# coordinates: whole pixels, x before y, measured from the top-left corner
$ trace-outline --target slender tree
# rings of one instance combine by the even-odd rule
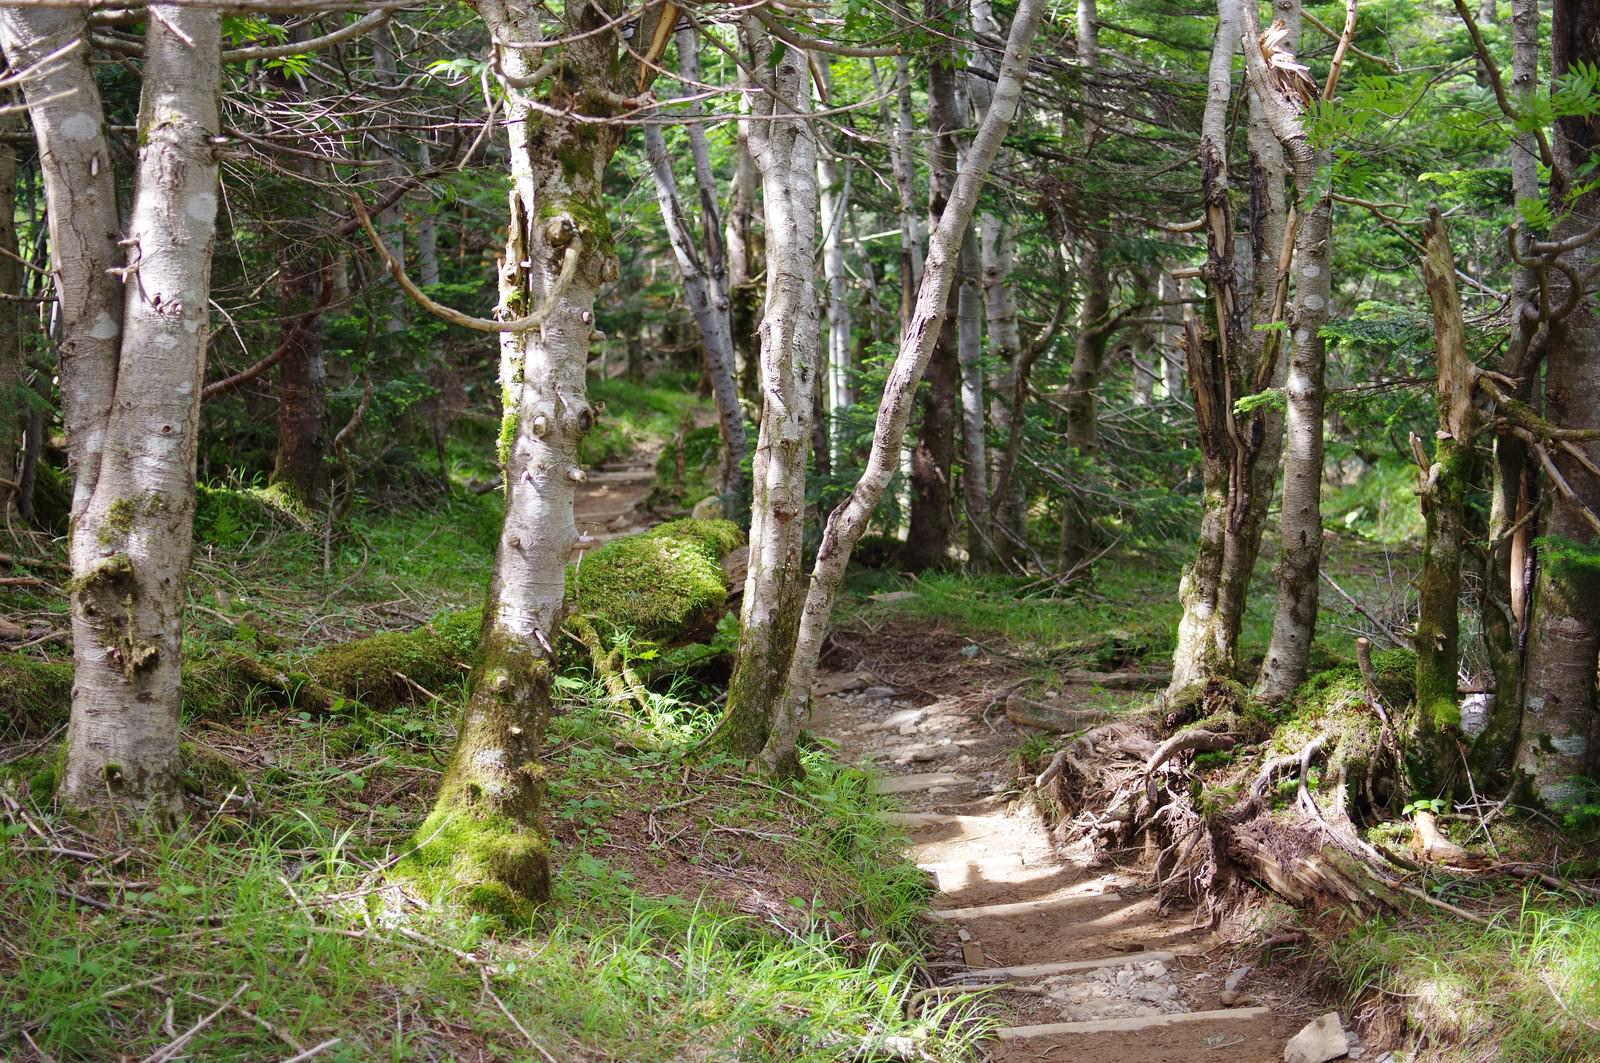
[[[211,252],[218,198],[216,140],[220,132],[221,17],[217,9],[154,3],[147,10],[135,171],[126,225],[118,216],[105,114],[87,52],[88,16],[86,9],[0,8],[0,40],[13,69],[33,69],[24,91],[40,151],[60,312],[63,411],[74,481],[69,549],[74,661],[73,701],[59,794],[69,806],[111,822],[175,823],[182,814],[178,748],[182,626],[192,539],[198,411],[208,333]]]

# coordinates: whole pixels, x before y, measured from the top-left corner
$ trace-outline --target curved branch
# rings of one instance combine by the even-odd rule
[[[315,38],[303,41],[271,46],[256,46],[224,50],[221,57],[224,62],[239,62],[277,59],[315,52],[366,34],[388,22],[403,4],[388,4],[371,11],[353,23]]]
[[[361,198],[353,192],[348,198],[360,224],[389,272],[407,295],[421,307],[443,320],[474,331],[497,333],[526,331],[539,326],[546,320],[572,280],[582,249],[582,239],[576,236],[565,250],[560,273],[543,306],[523,317],[504,321],[472,316],[433,300],[406,274],[403,266],[389,250],[374,226]]]
[[[1475,19],[1464,0],[1454,0],[1455,9],[1468,31],[1478,57],[1484,67],[1501,110],[1514,123],[1521,119],[1521,114],[1509,99],[1501,71],[1490,53]],[[1538,144],[1541,161],[1552,174],[1564,183],[1564,178],[1556,164],[1546,131],[1540,126],[1531,131]]]
[[[898,45],[889,47],[865,47],[840,44],[805,36],[783,25],[766,10],[758,7],[751,12],[773,35],[791,46],[807,51],[818,51],[842,56],[866,58],[895,56],[901,53]]]

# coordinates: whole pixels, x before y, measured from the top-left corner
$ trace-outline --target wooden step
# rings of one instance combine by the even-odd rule
[[[957,976],[961,980],[980,978],[986,980],[1004,980],[1043,977],[1102,968],[1126,966],[1150,962],[1172,962],[1174,954],[1167,951],[1148,951],[1087,960],[1054,962],[1003,967],[973,969],[963,972]]]
[[[1271,1016],[1271,1009],[1262,1006],[1240,1008],[1084,1021],[1044,1024],[1003,1028],[996,1032],[1001,1040],[1137,1031],[1195,1023],[1241,1020],[1258,1020]]]
[[[967,921],[991,917],[1004,917],[1049,912],[1076,907],[1096,902],[1119,902],[1123,900],[1122,896],[1114,892],[1101,892],[1075,895],[1051,899],[997,904],[935,911],[933,914],[941,918],[957,921]]]
[[[874,781],[874,791],[880,794],[899,794],[922,790],[937,786],[949,787],[960,785],[976,785],[976,780],[971,777],[948,772],[932,772],[915,774],[877,777]]]

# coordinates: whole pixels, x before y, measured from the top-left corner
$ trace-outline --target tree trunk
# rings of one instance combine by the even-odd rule
[[[1013,442],[1012,416],[1022,417],[1022,408],[1013,409],[1023,354],[1016,303],[1009,279],[1016,253],[1008,229],[999,217],[986,213],[979,222],[981,264],[985,302],[985,318],[990,354],[1001,366],[995,376],[990,406],[990,420],[998,436],[1008,439],[1007,453],[991,454],[995,467],[993,475],[994,549],[998,561],[1003,564],[1010,560],[1027,540],[1026,497],[1019,479],[1013,474],[1002,479],[1001,466],[1008,460],[1006,454],[1020,443],[1020,437]]]
[[[807,54],[792,46],[779,51],[758,20],[746,15],[741,22],[742,41],[755,69],[769,72],[771,82],[752,102],[753,114],[745,134],[761,177],[767,241],[767,288],[761,331],[763,402],[754,469],[754,488],[748,569],[742,607],[740,643],[720,732],[723,741],[736,754],[754,759],[767,743],[774,716],[780,705],[804,596],[802,556],[805,473],[819,358],[820,323],[813,280],[818,208],[817,147],[812,123]]]
[[[748,123],[739,123],[734,154],[735,163],[729,213],[726,225],[727,266],[731,324],[736,354],[735,370],[741,396],[755,408],[762,403],[758,334],[761,302],[755,278],[761,271],[761,236],[755,224],[758,177],[750,149]],[[742,109],[748,105],[748,92],[751,88],[747,72],[741,69],[738,75]]]
[[[852,493],[830,514],[816,558],[786,679],[782,704],[761,757],[762,766],[775,774],[794,770],[796,744],[809,707],[821,649],[852,550],[862,536],[896,468],[920,376],[929,363],[956,274],[961,244],[968,230],[979,187],[1015,115],[1026,76],[1030,44],[1043,10],[1043,0],[1021,0],[1014,18],[989,111],[974,138],[945,207],[933,230],[913,318],[902,339],[879,405],[872,446],[866,468]]]
[[[329,443],[326,432],[326,375],[322,326],[318,309],[326,304],[328,276],[315,260],[322,253],[313,246],[286,242],[279,254],[280,344],[288,349],[278,368],[277,451],[271,480],[288,488],[299,501],[310,504],[319,501],[327,490]]]
[[[911,572],[946,565],[953,532],[952,487],[959,388],[957,294],[952,286],[949,308],[941,324],[934,352],[926,373],[929,385],[922,406],[918,442],[912,454],[909,528],[903,562]],[[928,71],[929,127],[933,137],[929,152],[929,217],[941,217],[955,179],[957,156],[957,133],[960,123],[956,89],[956,52],[947,9],[929,0],[928,19],[946,27],[932,38]]]
[[[819,439],[828,445],[818,451],[818,461],[826,457],[831,464],[839,459],[838,439],[840,411],[852,404],[851,388],[852,328],[844,250],[845,219],[849,208],[851,170],[848,164],[842,169],[830,154],[822,154],[818,161],[818,179],[821,190],[821,220],[823,240],[823,266],[827,297],[827,378],[825,431]]]
[[[1183,312],[1178,303],[1182,296],[1182,285],[1164,269],[1158,283],[1158,296],[1161,302],[1158,313],[1162,320],[1160,335],[1161,378],[1167,400],[1180,400],[1184,392],[1184,361],[1182,348],[1183,326]]]
[[[970,230],[963,241],[959,258],[958,308],[958,359],[960,368],[963,507],[966,511],[969,562],[976,571],[988,570],[993,561],[995,546],[987,482],[989,462],[986,437],[982,357],[983,321],[983,299],[977,241]]]
[[[734,340],[728,259],[725,247],[723,225],[717,201],[717,187],[704,123],[692,120],[704,113],[700,101],[695,97],[686,108],[690,120],[686,126],[694,167],[696,188],[699,200],[705,270],[714,309],[725,324],[729,335],[719,363],[711,365],[712,385],[723,441],[723,453],[719,480],[725,514],[741,523],[746,519],[750,501],[750,483],[743,469],[750,456],[745,416],[739,393],[737,344]],[[687,25],[676,32],[681,81],[691,96],[696,96],[702,80],[698,52],[699,34]]]
[[[1186,323],[1186,361],[1201,441],[1204,508],[1195,564],[1185,572],[1179,587],[1183,609],[1174,656],[1172,693],[1200,680],[1230,676],[1237,667],[1238,639],[1282,446],[1282,417],[1265,407],[1239,414],[1234,401],[1273,386],[1283,376],[1276,344],[1251,327],[1274,320],[1287,282],[1282,197],[1271,193],[1282,186],[1281,159],[1270,154],[1276,142],[1264,124],[1259,98],[1252,93],[1252,246],[1248,252],[1235,246],[1227,169],[1226,140],[1233,51],[1239,46],[1242,8],[1238,0],[1218,0],[1218,31],[1211,58],[1200,148],[1208,257],[1203,273],[1211,297],[1207,321]],[[1254,283],[1247,296],[1237,274],[1240,261],[1251,265]],[[1273,247],[1278,247],[1276,268],[1267,268]]]
[[[719,491],[727,513],[738,513],[749,494],[743,474],[742,461],[747,449],[745,425],[734,376],[735,354],[726,295],[718,291],[711,275],[696,248],[693,233],[682,208],[663,133],[660,125],[648,124],[644,128],[646,158],[655,186],[657,200],[684,285],[685,295],[704,347],[723,444]],[[714,232],[714,219],[705,218],[708,232]]]
[[[1330,315],[1332,190],[1317,191],[1318,174],[1332,163],[1329,153],[1315,151],[1305,136],[1298,109],[1271,84],[1258,49],[1247,50],[1255,105],[1291,163],[1299,210],[1308,211],[1295,226],[1293,260],[1294,303],[1286,319],[1291,351],[1284,386],[1287,408],[1284,435],[1284,479],[1281,512],[1281,554],[1275,572],[1277,587],[1273,627],[1255,693],[1269,702],[1286,702],[1306,677],[1317,618],[1322,546],[1321,497],[1324,459],[1325,343],[1320,331]],[[1257,298],[1270,300],[1269,320],[1276,321],[1281,270],[1271,270],[1271,296],[1266,285],[1257,284]],[[1285,0],[1277,5],[1294,35],[1299,30],[1299,0]],[[1284,332],[1266,333],[1268,347],[1282,346]],[[1247,35],[1256,32],[1254,17],[1247,18]],[[1275,349],[1262,357],[1275,360]]]
[[[1509,765],[1522,721],[1530,588],[1525,573],[1532,548],[1532,522],[1529,518],[1537,490],[1526,442],[1511,432],[1501,432],[1494,439],[1491,461],[1490,506],[1486,535],[1487,549],[1480,614],[1485,648],[1494,677],[1494,691],[1486,727],[1474,742],[1468,763],[1479,780],[1491,780]],[[1512,397],[1533,407],[1540,353],[1534,350],[1541,288],[1534,270],[1520,267],[1513,272],[1512,293],[1513,328],[1500,373],[1516,382]],[[1513,73],[1512,90],[1521,106],[1526,106],[1537,91],[1540,52],[1539,29],[1540,18],[1538,0],[1512,0]],[[1537,142],[1530,132],[1514,136],[1510,153],[1513,202],[1541,198]]]
[[[111,273],[123,227],[118,225],[104,117],[85,48],[72,52],[25,88],[41,152],[62,321],[63,410],[75,476],[69,548],[75,672],[60,796],[66,805],[102,822],[131,819],[169,827],[181,817],[178,748],[182,623],[191,550],[198,409],[209,321],[209,273],[217,200],[216,138],[220,79],[220,15],[213,10],[162,4],[148,8],[133,201],[126,226],[131,284],[122,285]],[[28,65],[88,31],[83,10],[8,9],[0,13],[0,31],[13,69]]]
[[[10,137],[20,131],[20,121],[12,114],[0,119],[0,174],[0,295],[15,297],[0,300],[0,412],[0,457],[0,527],[8,523],[12,506],[20,501],[23,442],[28,423],[28,414],[33,405],[27,378],[21,328],[22,268],[16,228],[16,183],[17,155],[15,143]]]
[[[1413,793],[1429,797],[1446,795],[1457,775],[1459,628],[1462,547],[1465,540],[1465,498],[1474,467],[1473,442],[1477,419],[1473,406],[1473,367],[1467,356],[1465,326],[1455,280],[1455,264],[1441,214],[1434,208],[1425,231],[1424,277],[1432,308],[1438,368],[1436,391],[1440,420],[1433,461],[1422,476],[1419,494],[1426,525],[1419,593],[1417,632],[1416,702],[1405,728],[1406,778]]]
[[[1104,358],[1111,334],[1109,324],[1111,285],[1105,268],[1103,239],[1092,233],[1086,240],[1079,266],[1084,288],[1067,396],[1064,403],[1067,417],[1066,443],[1069,454],[1088,467],[1098,459],[1098,391]],[[1064,497],[1058,566],[1063,574],[1087,575],[1087,565],[1093,550],[1095,524],[1089,495]]]
[[[586,393],[587,353],[593,337],[596,290],[619,275],[602,187],[604,169],[621,140],[621,126],[577,122],[559,115],[595,106],[595,90],[634,93],[638,66],[621,60],[607,10],[593,5],[568,9],[563,69],[553,76],[537,109],[522,91],[508,93],[511,194],[505,253],[498,266],[501,317],[543,316],[535,327],[500,333],[500,378],[504,410],[499,444],[506,491],[505,514],[488,592],[479,654],[452,757],[409,864],[436,888],[459,890],[478,907],[502,911],[546,896],[549,877],[539,745],[551,704],[553,646],[565,611],[567,562],[578,540],[573,508],[576,485],[585,475],[579,464],[579,444],[596,419]],[[542,62],[539,8],[521,1],[481,0],[476,7],[495,40],[533,44],[504,47],[504,68],[511,78],[527,78]],[[638,31],[648,41],[653,29],[648,16]]]

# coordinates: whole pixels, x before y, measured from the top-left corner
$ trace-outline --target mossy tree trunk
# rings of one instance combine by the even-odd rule
[[[1218,28],[1211,57],[1200,150],[1208,259],[1201,272],[1210,295],[1205,323],[1187,322],[1184,344],[1202,455],[1203,510],[1195,560],[1180,580],[1181,616],[1173,660],[1172,695],[1197,682],[1231,676],[1237,667],[1238,639],[1281,449],[1281,417],[1264,405],[1240,414],[1234,401],[1272,386],[1277,376],[1275,347],[1253,337],[1252,320],[1270,320],[1273,300],[1260,294],[1275,287],[1258,283],[1249,298],[1238,276],[1226,148],[1233,56],[1239,45],[1242,10],[1239,0],[1219,0]],[[1251,158],[1257,212],[1252,224],[1252,254],[1258,272],[1283,240],[1282,161],[1269,159],[1263,150],[1277,147],[1269,132]],[[1252,99],[1252,129],[1260,123],[1258,101]]]
[[[118,217],[104,114],[85,48],[61,57],[25,87],[30,112],[40,144],[61,313],[63,410],[75,478],[69,546],[75,675],[60,794],[65,804],[94,820],[128,826],[132,820],[168,827],[180,817],[178,746],[182,622],[191,549],[198,408],[209,327],[209,278],[217,198],[215,139],[219,132],[220,16],[215,10],[153,3],[147,20],[133,197],[125,228]],[[0,14],[0,35],[13,68],[25,67],[71,41],[88,39],[83,10],[9,9]],[[112,270],[119,261],[118,240],[130,247],[125,285]]]
[[[1426,527],[1418,598],[1416,700],[1405,730],[1405,769],[1412,793],[1430,797],[1447,793],[1457,775],[1459,628],[1462,548],[1465,536],[1465,497],[1474,466],[1473,443],[1477,423],[1472,401],[1474,370],[1466,354],[1466,334],[1450,245],[1441,215],[1434,209],[1425,230],[1424,278],[1432,308],[1438,370],[1436,392],[1440,423],[1433,460],[1423,472],[1419,491]]]
[[[742,606],[740,643],[720,732],[728,749],[753,760],[766,744],[783,693],[805,593],[802,552],[805,499],[805,464],[810,443],[819,365],[820,324],[814,270],[819,200],[816,141],[812,121],[808,56],[796,46],[779,49],[759,21],[747,15],[740,23],[741,42],[755,69],[770,72],[770,82],[752,103],[754,113],[743,131],[762,181],[766,239],[767,288],[760,338],[763,401],[754,463],[749,562]]]
[[[422,870],[434,890],[454,893],[483,908],[502,909],[546,896],[549,878],[546,834],[541,818],[542,777],[538,748],[550,707],[554,645],[566,602],[565,570],[578,537],[574,516],[575,488],[585,475],[579,464],[579,443],[595,422],[585,384],[597,289],[618,275],[602,187],[603,171],[622,138],[619,125],[558,117],[564,111],[604,118],[635,85],[638,66],[620,59],[616,35],[603,31],[619,13],[606,4],[572,6],[558,32],[567,39],[560,66],[539,72],[546,53],[538,47],[504,47],[505,77],[524,86],[508,93],[511,194],[506,249],[499,267],[500,316],[509,320],[542,312],[538,326],[500,334],[503,419],[499,443],[507,503],[486,604],[481,646],[455,750],[408,866]],[[482,0],[477,9],[496,41],[537,43],[547,28],[542,5]],[[539,108],[528,101],[536,83],[544,98]],[[648,17],[638,39],[652,38]]]
[[[998,563],[1006,565],[1026,541],[1026,504],[1020,481],[1014,476],[1014,459],[1008,458],[1009,448],[1020,445],[1020,437],[1012,443],[1013,417],[1020,417],[1023,411],[1013,411],[1013,395],[1021,372],[1026,368],[1020,364],[1023,356],[1018,311],[1010,276],[1016,255],[1008,226],[996,214],[986,214],[979,219],[980,260],[985,301],[985,325],[990,355],[998,367],[992,380],[989,418],[997,435],[1008,440],[1008,452],[991,452],[994,551]],[[1008,460],[1013,462],[1012,473],[1002,476],[1002,469]]]

